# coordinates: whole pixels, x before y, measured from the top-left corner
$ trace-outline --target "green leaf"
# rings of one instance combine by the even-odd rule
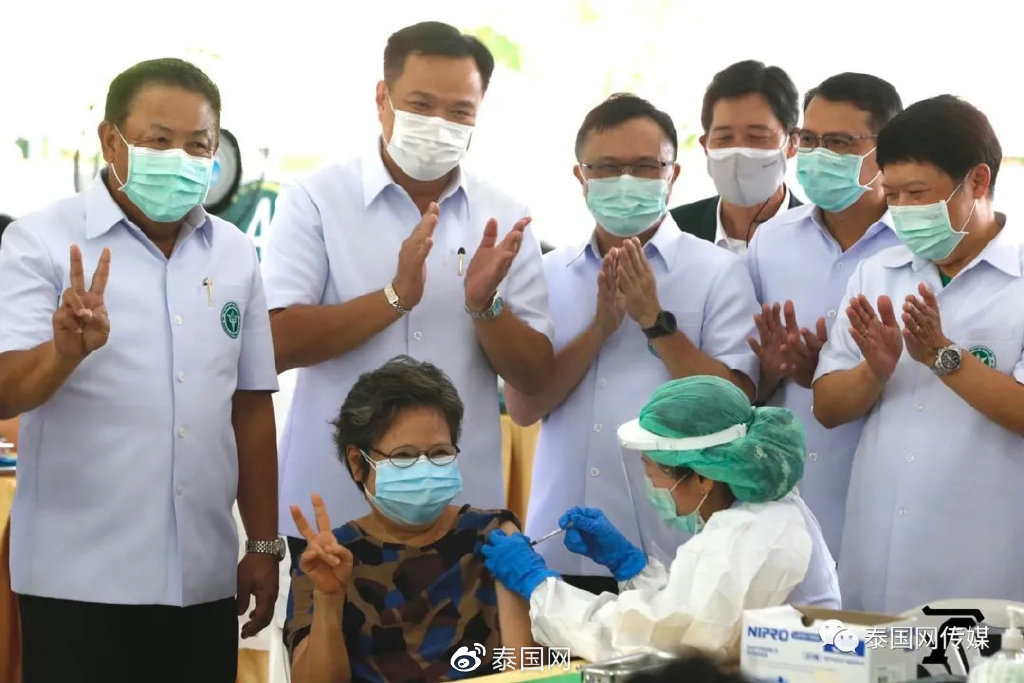
[[[504,34],[498,32],[488,25],[469,32],[486,45],[493,55],[496,63],[501,64],[513,71],[520,72],[521,62],[521,46]]]

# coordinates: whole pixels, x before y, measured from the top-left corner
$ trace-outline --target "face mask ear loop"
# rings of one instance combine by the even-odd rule
[[[874,182],[878,179],[881,174],[881,169],[879,168],[875,175],[868,182],[861,186],[862,188],[869,189]],[[877,150],[877,145],[863,155],[860,156],[861,160],[863,164],[863,160]]]
[[[968,216],[958,230],[954,230],[959,234],[965,234],[967,225],[973,216],[977,205],[977,199],[974,199]],[[948,203],[957,192],[963,188],[970,174],[970,171],[944,201],[946,205],[947,213],[948,216]]]
[[[132,146],[128,143],[117,125],[112,124],[115,130],[124,143],[128,151],[128,172],[127,177],[131,178],[131,150]],[[122,180],[117,173],[113,163],[111,161],[108,165],[115,178],[120,184],[119,191],[123,191],[126,185],[126,180]]]

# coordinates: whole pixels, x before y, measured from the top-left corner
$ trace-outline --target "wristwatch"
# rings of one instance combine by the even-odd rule
[[[935,362],[931,369],[937,376],[942,377],[947,375],[959,369],[962,361],[962,350],[954,344],[938,350]]]
[[[670,312],[666,311],[660,311],[657,316],[654,325],[642,330],[648,339],[654,339],[671,334],[676,331],[677,328],[675,316]]]
[[[503,300],[499,294],[495,293],[489,306],[482,311],[476,311],[470,308],[466,304],[465,309],[473,320],[488,321],[497,318],[503,309]]]
[[[410,311],[402,307],[398,296],[394,289],[392,284],[388,284],[383,290],[389,304],[398,312],[400,316],[406,315]]]
[[[247,540],[245,544],[245,553],[269,554],[274,556],[276,560],[280,561],[284,559],[286,545],[283,538],[279,537],[271,541],[259,540],[260,541]]]

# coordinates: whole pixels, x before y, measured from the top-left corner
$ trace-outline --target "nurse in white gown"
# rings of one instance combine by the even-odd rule
[[[483,551],[487,566],[500,582],[529,599],[533,633],[539,644],[570,649],[572,656],[594,661],[651,649],[673,651],[692,647],[723,658],[736,655],[743,610],[790,603],[840,608],[840,596],[834,563],[816,521],[793,487],[803,474],[806,441],[803,428],[787,409],[751,407],[745,395],[727,380],[707,375],[669,381],[658,389],[634,420],[618,428],[625,458],[643,458],[648,499],[667,525],[697,534],[679,548],[668,569],[625,539],[598,509],[572,508],[561,519],[566,547],[608,567],[619,582],[620,594],[594,595],[564,583],[544,562],[522,534],[492,533]]]

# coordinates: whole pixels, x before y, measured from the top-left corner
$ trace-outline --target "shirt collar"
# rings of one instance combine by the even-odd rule
[[[399,187],[385,165],[382,156],[383,138],[378,138],[377,145],[363,156],[362,171],[364,208],[368,208],[389,186]],[[466,176],[460,164],[455,170],[451,180],[439,197],[438,203],[460,190],[468,196],[466,185]]]
[[[722,200],[720,196],[716,208],[716,230],[714,243],[718,246],[723,247],[729,246],[731,240],[742,242],[744,240],[735,240],[735,238],[731,238],[726,234],[722,220]],[[790,191],[786,185],[783,201],[773,215],[764,220],[769,220],[777,216],[789,209],[791,198]]]
[[[103,170],[86,192],[85,198],[86,206],[86,238],[91,239],[104,235],[121,222],[135,230],[140,230],[126,215],[113,198],[106,183],[107,170]],[[180,240],[186,238],[193,232],[198,230],[208,246],[212,241],[212,222],[203,207],[199,205],[190,210],[182,220]]]
[[[661,223],[652,237],[645,245],[645,252],[650,259],[652,250],[660,258],[667,270],[671,271],[677,263],[680,243],[683,233],[670,213],[666,213]],[[566,263],[566,267],[570,266],[584,255],[595,260],[600,263],[601,257],[595,229],[591,234],[586,242],[581,245],[570,260]]]
[[[869,238],[884,230],[892,230],[892,221],[890,212],[887,209],[886,212],[874,223],[868,228],[860,239]],[[830,239],[834,240],[824,221],[822,209],[815,205],[808,205],[810,207],[810,217],[812,221],[822,233]]]
[[[1020,246],[1016,239],[1009,236],[1005,226],[1005,216],[1003,216],[1004,226],[999,232],[963,270],[965,272],[983,261],[1013,277],[1021,277],[1023,273],[1021,265]],[[908,249],[904,248],[896,251],[885,265],[891,268],[896,268],[911,264],[914,272],[919,272],[934,262],[918,257]]]

